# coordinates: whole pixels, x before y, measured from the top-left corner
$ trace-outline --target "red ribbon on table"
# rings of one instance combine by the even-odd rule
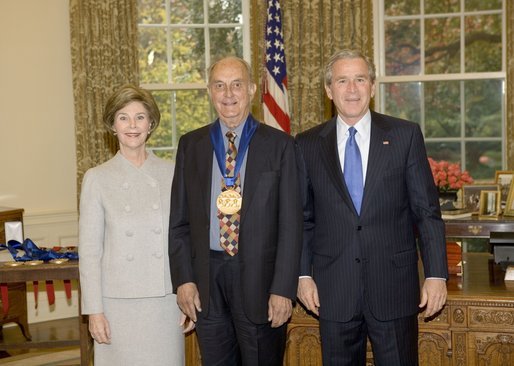
[[[53,305],[55,302],[55,292],[54,285],[52,280],[47,280],[45,284],[46,288],[49,305]],[[66,297],[69,301],[72,296],[72,289],[71,280],[63,280]],[[35,305],[36,310],[38,306],[38,291],[39,287],[38,285],[38,281],[33,281],[33,286]]]
[[[39,308],[38,307],[38,281],[33,281],[34,301],[35,299],[35,309]]]
[[[0,286],[1,298],[2,302],[3,312],[4,316],[7,316],[9,308],[8,292],[8,288],[7,283],[1,283]]]
[[[46,280],[46,288],[49,305],[53,305],[55,302],[55,294],[53,282],[52,280]]]
[[[71,299],[72,295],[72,293],[71,280],[63,280],[66,297],[69,301]]]

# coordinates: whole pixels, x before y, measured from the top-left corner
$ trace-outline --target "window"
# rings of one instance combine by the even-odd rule
[[[161,113],[161,124],[148,142],[148,147],[161,157],[174,159],[179,138],[187,132],[207,124],[215,118],[215,113],[210,106],[206,85],[207,79],[206,70],[212,61],[226,55],[235,55],[250,60],[248,15],[250,2],[239,0],[138,0],[138,13],[140,86],[151,91],[159,106]]]
[[[502,170],[505,165],[505,83],[506,79],[505,44],[505,5],[503,0],[376,0],[378,15],[376,43],[378,47],[376,58],[379,69],[377,80],[377,93],[376,106],[379,111],[419,123],[424,134],[428,155],[437,160],[442,159],[461,163],[462,169],[467,169],[475,180],[493,180],[496,170]]]

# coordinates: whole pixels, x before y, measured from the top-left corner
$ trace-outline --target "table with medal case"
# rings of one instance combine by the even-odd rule
[[[92,343],[87,326],[87,317],[78,315],[77,326],[79,330],[79,339],[44,339],[37,341],[33,341],[29,330],[29,326],[27,321],[26,282],[53,280],[79,280],[78,260],[71,260],[60,264],[46,263],[35,265],[22,265],[12,266],[0,261],[0,283],[7,283],[8,288],[9,309],[6,316],[1,305],[0,308],[0,326],[7,323],[15,323],[19,326],[25,339],[23,342],[13,343],[5,341],[0,337],[0,350],[8,351],[12,349],[46,348],[80,346],[81,359],[80,364],[86,366],[90,364],[92,352]],[[23,209],[1,208],[0,210],[0,242],[5,242],[4,222],[11,221],[23,221]],[[80,303],[80,287],[79,289],[79,305]],[[58,319],[52,322],[59,322]]]

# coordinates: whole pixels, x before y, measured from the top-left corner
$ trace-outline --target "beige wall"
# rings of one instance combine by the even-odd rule
[[[0,0],[0,202],[0,206],[24,208],[25,235],[41,246],[77,245],[76,174],[73,99],[71,68],[69,20],[69,0]],[[77,315],[77,296],[76,291],[70,304],[66,302],[63,291],[56,292],[56,304],[50,307],[47,303],[43,285],[38,310],[34,309],[33,293],[28,292],[29,322],[40,321]]]
[[[68,0],[0,0],[0,170],[0,206],[24,208],[27,215],[49,212],[76,211],[76,176],[74,124],[69,25]]]

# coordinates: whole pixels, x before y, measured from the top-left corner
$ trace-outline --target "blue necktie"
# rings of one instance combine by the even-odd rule
[[[355,135],[358,131],[353,127],[349,127],[349,136],[346,142],[344,164],[344,177],[355,208],[358,214],[360,214],[363,192],[363,181],[362,164],[360,151],[355,139]]]

